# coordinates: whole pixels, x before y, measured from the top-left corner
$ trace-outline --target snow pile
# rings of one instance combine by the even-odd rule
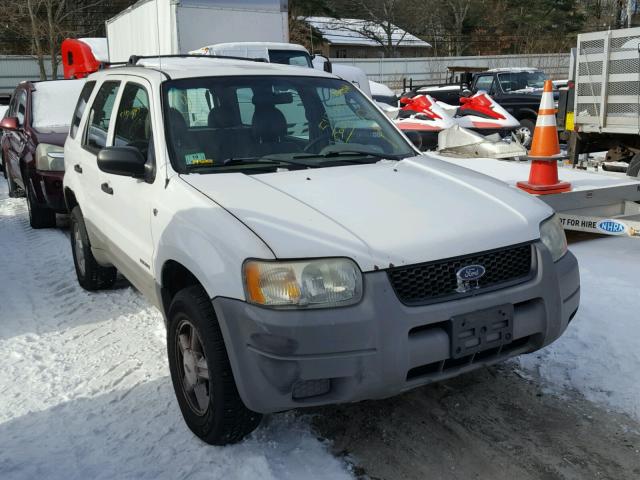
[[[78,287],[73,268],[67,230],[30,230],[24,199],[7,199],[6,182],[0,183],[0,244],[3,250],[0,260],[0,460],[0,479],[48,479],[201,479],[250,480],[347,479],[351,477],[344,464],[332,457],[325,446],[314,437],[306,423],[291,414],[271,415],[252,436],[239,445],[221,448],[209,446],[201,442],[188,430],[181,417],[168,374],[164,327],[161,315],[131,288],[91,294]]]
[[[536,370],[545,378],[557,386],[582,392],[588,400],[609,406],[618,411],[625,412],[640,420],[640,285],[638,271],[640,264],[640,239],[608,237],[591,239],[569,246],[579,260],[581,275],[581,304],[578,313],[566,332],[560,339],[542,351],[520,357],[519,361],[523,367]]]
[[[92,51],[92,53],[97,61],[105,63],[109,62],[108,43],[106,38],[102,37],[86,37],[82,38],[79,38],[79,40],[88,45]]]

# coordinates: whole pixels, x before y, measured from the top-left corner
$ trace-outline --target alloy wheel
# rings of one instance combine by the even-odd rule
[[[176,344],[176,364],[180,370],[181,384],[184,395],[192,411],[199,416],[205,415],[209,407],[211,390],[210,386],[208,366],[201,339],[196,329],[189,320],[183,319],[178,326],[175,340]]]

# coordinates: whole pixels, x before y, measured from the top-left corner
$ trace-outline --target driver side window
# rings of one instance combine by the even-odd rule
[[[491,93],[493,82],[493,75],[483,75],[485,76],[480,76],[476,82],[475,89],[476,91],[483,90],[487,92],[487,93]]]
[[[149,152],[149,148],[152,137],[152,131],[149,96],[145,88],[135,83],[127,83],[124,89],[117,112],[115,127],[114,146],[130,146],[138,148],[143,154],[146,157]]]

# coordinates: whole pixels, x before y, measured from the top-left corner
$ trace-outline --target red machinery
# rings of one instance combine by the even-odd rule
[[[77,79],[84,78],[90,74],[99,70],[102,66],[106,64],[106,61],[97,59],[95,49],[97,40],[107,40],[105,39],[87,39],[87,42],[80,39],[69,39],[63,41],[61,47],[64,75],[65,79]],[[93,47],[90,42],[94,44]]]

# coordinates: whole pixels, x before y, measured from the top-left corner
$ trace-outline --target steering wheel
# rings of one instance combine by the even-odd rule
[[[313,149],[312,148],[316,146],[322,142],[329,142],[331,137],[324,135],[313,140],[304,147],[303,152],[306,153],[314,153],[310,151]]]

